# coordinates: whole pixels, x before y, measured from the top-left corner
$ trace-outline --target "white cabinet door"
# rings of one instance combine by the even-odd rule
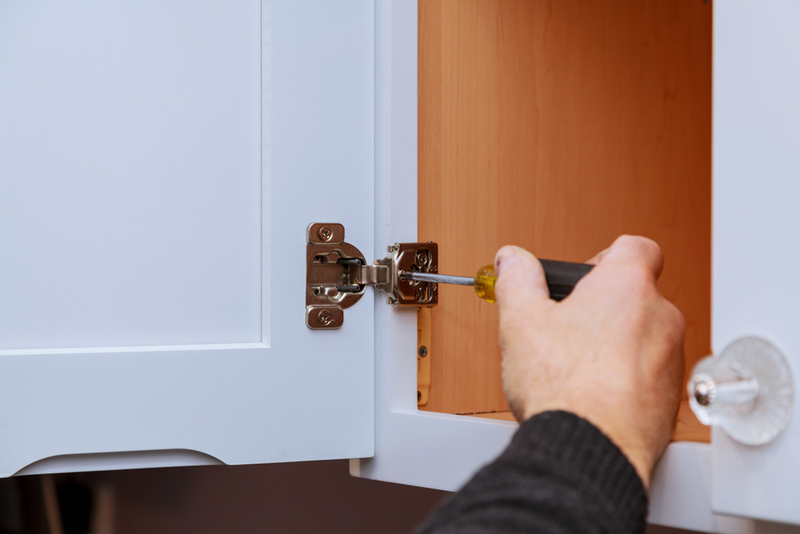
[[[11,0],[0,3],[0,475],[124,467],[218,463],[233,464],[372,456],[374,444],[374,334],[371,292],[350,310],[340,331],[310,331],[305,324],[305,231],[311,221],[343,222],[348,240],[371,258],[374,238],[374,6],[370,0],[335,2],[320,0],[227,0],[30,2]]]
[[[800,260],[800,31],[800,3],[792,0],[775,1],[739,0],[714,4],[714,42],[713,245],[713,347],[716,355],[734,339],[747,335],[760,336],[777,346],[789,360],[797,393],[800,365],[800,279],[794,271]],[[713,508],[719,512],[800,524],[800,426],[796,394],[793,415],[783,433],[766,446],[743,446],[715,428],[713,435]]]

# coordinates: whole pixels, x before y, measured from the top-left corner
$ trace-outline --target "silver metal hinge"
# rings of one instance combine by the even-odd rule
[[[345,241],[345,230],[343,225],[336,223],[311,223],[307,229],[306,325],[312,329],[333,329],[341,327],[344,321],[344,310],[359,301],[369,286],[387,294],[387,302],[397,307],[433,307],[438,303],[437,284],[399,279],[401,272],[438,273],[438,245],[432,242],[422,243],[397,243],[387,247],[389,255],[370,264],[358,249]]]

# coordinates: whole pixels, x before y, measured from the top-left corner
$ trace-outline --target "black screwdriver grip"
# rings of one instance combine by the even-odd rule
[[[560,301],[567,297],[571,292],[580,279],[584,277],[593,267],[593,265],[580,263],[576,263],[542,259],[540,261],[544,269],[546,279],[550,293],[550,298],[556,301]]]

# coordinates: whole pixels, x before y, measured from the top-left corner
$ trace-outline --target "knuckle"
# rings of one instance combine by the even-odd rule
[[[614,245],[638,261],[648,265],[657,265],[663,263],[663,253],[660,246],[656,242],[651,239],[642,236],[622,235],[615,241]]]

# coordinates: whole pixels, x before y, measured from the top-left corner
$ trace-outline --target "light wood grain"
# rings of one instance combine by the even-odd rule
[[[688,401],[683,401],[680,406],[672,439],[674,441],[710,442],[710,428],[700,423],[690,408]],[[510,411],[496,411],[498,412],[478,413],[473,413],[457,414],[467,416],[508,421],[514,421],[516,420]]]
[[[508,421],[514,422],[516,420],[511,411],[500,411],[496,412],[487,412],[473,413],[455,414],[459,415],[489,419]]]
[[[441,273],[469,275],[492,259],[498,247],[517,243],[544,258],[583,262],[607,246],[621,233],[645,235],[660,243],[667,261],[660,285],[662,292],[682,310],[687,320],[686,353],[687,368],[710,351],[711,71],[711,6],[700,1],[667,0],[602,2],[503,0],[421,0],[419,12],[419,239],[439,242]],[[427,410],[451,413],[507,411],[502,392],[495,306],[481,301],[466,287],[440,287],[440,304],[432,312],[432,382]]]

